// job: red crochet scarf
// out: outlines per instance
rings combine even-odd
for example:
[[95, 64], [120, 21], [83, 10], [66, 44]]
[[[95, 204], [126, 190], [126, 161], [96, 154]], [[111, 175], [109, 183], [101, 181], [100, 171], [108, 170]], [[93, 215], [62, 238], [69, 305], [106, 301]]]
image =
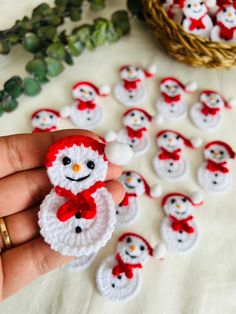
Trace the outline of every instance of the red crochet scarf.
[[227, 28], [222, 22], [218, 22], [218, 26], [220, 27], [220, 34], [219, 34], [222, 39], [228, 40], [232, 40], [234, 36], [234, 31], [236, 30], [236, 26], [231, 28]]
[[56, 126], [52, 126], [52, 127], [46, 129], [36, 128], [38, 127], [34, 128], [33, 133], [34, 133], [49, 132], [54, 131], [58, 128]]
[[116, 259], [118, 263], [117, 265], [113, 267], [112, 272], [113, 275], [116, 276], [120, 275], [120, 274], [124, 273], [125, 275], [128, 279], [132, 279], [134, 274], [133, 273], [133, 269], [138, 268], [142, 268], [142, 265], [140, 263], [136, 264], [130, 264], [123, 262], [123, 261], [118, 253], [116, 256]]
[[87, 109], [91, 110], [95, 109], [96, 105], [94, 102], [95, 101], [90, 100], [92, 101], [85, 101], [78, 99], [77, 101], [78, 105], [77, 103], [77, 109], [83, 111], [81, 110], [85, 110]]
[[220, 110], [220, 108], [211, 108], [204, 102], [202, 102], [202, 106], [201, 111], [204, 115], [211, 115], [215, 116]]
[[188, 220], [189, 221], [193, 219], [193, 216], [190, 216], [184, 219], [178, 219], [172, 215], [170, 215], [170, 218], [172, 222], [171, 225], [171, 227], [174, 231], [178, 232], [182, 230], [190, 234], [190, 233], [194, 233], [194, 228], [188, 224]]
[[137, 130], [135, 130], [130, 127], [126, 126], [127, 134], [128, 132], [128, 137], [133, 138], [140, 138], [138, 139], [142, 138], [144, 132], [145, 133], [147, 130], [148, 129], [144, 127]]
[[123, 85], [126, 90], [130, 90], [135, 89], [133, 90], [137, 89], [138, 86], [141, 81], [142, 80], [138, 79], [134, 81], [131, 81], [123, 80], [124, 84]]
[[125, 193], [125, 197], [124, 198], [120, 204], [120, 206], [128, 206], [130, 201], [130, 198], [135, 197], [137, 197], [137, 194], [135, 193]]
[[58, 186], [55, 187], [55, 191], [58, 195], [67, 199], [65, 203], [58, 208], [57, 213], [57, 217], [60, 221], [65, 222], [76, 214], [80, 212], [81, 218], [87, 219], [91, 219], [95, 217], [96, 213], [96, 204], [94, 199], [91, 194], [95, 193], [97, 189], [104, 187], [104, 182], [98, 181], [94, 185], [87, 189], [77, 194], [74, 194], [70, 191]]
[[167, 104], [171, 104], [171, 103], [180, 101], [181, 97], [181, 96], [180, 94], [175, 96], [170, 96], [163, 92], [162, 91], [162, 95], [164, 99], [164, 100]]
[[215, 172], [219, 171], [223, 173], [228, 173], [229, 171], [229, 169], [224, 165], [227, 165], [227, 162], [225, 162], [217, 163], [213, 161], [208, 159], [207, 162], [207, 169], [211, 172]]
[[160, 160], [166, 160], [170, 159], [175, 160], [175, 161], [180, 160], [180, 155], [181, 149], [176, 149], [175, 151], [171, 152], [167, 151], [166, 149], [162, 147], [161, 150], [162, 152], [158, 155], [160, 156], [158, 156]]
[[205, 29], [206, 27], [202, 21], [203, 19], [206, 15], [205, 13], [203, 16], [198, 19], [196, 19], [190, 18], [191, 23], [189, 29], [189, 30], [193, 31], [192, 30], [198, 29], [196, 28], [201, 29]]

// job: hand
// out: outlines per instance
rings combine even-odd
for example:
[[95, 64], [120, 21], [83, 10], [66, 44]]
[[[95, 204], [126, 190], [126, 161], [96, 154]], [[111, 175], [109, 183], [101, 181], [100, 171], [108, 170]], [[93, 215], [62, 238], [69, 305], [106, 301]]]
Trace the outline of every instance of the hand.
[[[52, 188], [43, 165], [44, 158], [50, 145], [62, 137], [78, 134], [86, 135], [97, 138], [95, 134], [82, 130], [64, 130], [51, 133], [27, 134], [8, 136], [0, 138], [0, 217], [5, 217], [5, 221], [11, 240], [12, 248], [1, 253], [0, 258], [0, 300], [5, 299], [27, 285], [40, 276], [68, 262], [73, 258], [63, 256], [56, 252], [51, 250], [49, 246], [39, 234], [38, 219], [39, 205]], [[119, 177], [123, 168], [109, 164], [106, 184], [106, 188], [110, 191], [116, 204], [120, 203], [124, 195], [124, 192], [121, 184], [113, 180]], [[2, 239], [0, 235], [0, 250], [4, 247]]]

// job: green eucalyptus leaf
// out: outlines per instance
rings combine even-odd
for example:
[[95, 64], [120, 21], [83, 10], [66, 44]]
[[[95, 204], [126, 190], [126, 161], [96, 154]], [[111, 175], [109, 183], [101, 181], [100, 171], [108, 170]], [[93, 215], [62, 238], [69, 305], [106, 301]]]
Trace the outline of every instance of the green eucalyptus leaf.
[[70, 51], [69, 53], [66, 49], [66, 52], [64, 60], [68, 65], [73, 65], [74, 64], [73, 59], [70, 53]]
[[3, 90], [1, 90], [0, 93], [0, 102], [2, 100], [5, 95], [5, 91]]
[[18, 102], [9, 95], [6, 95], [1, 102], [1, 109], [5, 112], [9, 112], [14, 111], [17, 107], [18, 106]]
[[55, 15], [50, 15], [48, 16], [44, 19], [46, 23], [47, 22], [49, 25], [54, 26], [58, 26], [60, 25], [62, 20], [61, 19], [59, 16]]
[[55, 76], [59, 75], [64, 69], [64, 67], [62, 63], [55, 58], [51, 57], [46, 57], [45, 60], [47, 64], [47, 72], [48, 76], [54, 77]]
[[13, 76], [13, 77], [6, 81], [4, 85], [4, 90], [14, 99], [18, 98], [21, 95], [22, 91], [22, 79], [18, 76]]
[[71, 7], [69, 10], [69, 15], [72, 21], [79, 21], [81, 18], [82, 14], [82, 10], [78, 8], [74, 7]]
[[33, 33], [27, 33], [25, 36], [24, 40], [23, 38], [23, 46], [27, 51], [35, 53], [36, 52], [40, 50], [41, 44], [41, 43], [38, 37]]
[[12, 45], [11, 44], [9, 40], [7, 39], [4, 39], [0, 40], [0, 53], [3, 54], [8, 54], [11, 50]]
[[32, 78], [26, 78], [23, 83], [24, 83], [24, 94], [28, 96], [34, 96], [38, 94], [41, 90], [41, 86], [40, 83]]
[[65, 56], [65, 49], [63, 45], [64, 44], [62, 44], [58, 42], [53, 44], [48, 47], [47, 52], [48, 56], [56, 58], [60, 60], [63, 60]]
[[71, 1], [69, 0], [55, 0], [56, 7], [57, 6], [65, 6]]
[[73, 34], [74, 35], [76, 36], [77, 40], [82, 41], [80, 42], [85, 43], [90, 34], [91, 28], [91, 26], [89, 25], [85, 25], [78, 27], [74, 29]]
[[38, 31], [38, 35], [43, 39], [49, 40], [53, 40], [53, 39], [55, 36], [57, 32], [57, 29], [55, 27], [51, 26], [44, 26], [46, 27], [41, 27]]
[[118, 30], [122, 31], [122, 34], [127, 34], [130, 30], [130, 26], [129, 19], [127, 11], [123, 10], [121, 10], [116, 12], [112, 15], [112, 19], [111, 19], [113, 23], [115, 28], [120, 29]]
[[2, 109], [1, 100], [0, 102], [0, 117], [4, 114], [4, 110]]
[[70, 4], [73, 6], [79, 7], [83, 4], [84, 0], [70, 0]]
[[128, 9], [133, 15], [137, 15], [141, 13], [142, 11], [142, 3], [141, 1], [143, 0], [127, 0], [127, 7]]
[[88, 50], [93, 51], [95, 48], [96, 47], [92, 39], [93, 38], [88, 38], [85, 43], [85, 46]]
[[114, 43], [118, 41], [120, 37], [115, 28], [112, 22], [109, 22], [108, 25], [107, 33], [106, 37], [108, 42], [110, 43]]
[[42, 15], [50, 9], [50, 7], [47, 3], [43, 3], [41, 4], [34, 9], [32, 15], [33, 17], [36, 16]]
[[88, 0], [88, 1], [90, 4], [90, 9], [94, 11], [99, 11], [105, 8], [106, 4], [106, 1], [104, 0]]
[[28, 62], [26, 66], [26, 70], [31, 74], [33, 74], [35, 78], [42, 79], [46, 76], [47, 72], [47, 65], [43, 58], [36, 58]]
[[13, 34], [9, 34], [8, 39], [11, 44], [15, 44], [19, 42], [20, 37], [17, 35]]
[[40, 85], [48, 83], [50, 81], [45, 75], [44, 77], [42, 76], [43, 77], [37, 76], [34, 78], [36, 82], [37, 81], [39, 84], [40, 82]]

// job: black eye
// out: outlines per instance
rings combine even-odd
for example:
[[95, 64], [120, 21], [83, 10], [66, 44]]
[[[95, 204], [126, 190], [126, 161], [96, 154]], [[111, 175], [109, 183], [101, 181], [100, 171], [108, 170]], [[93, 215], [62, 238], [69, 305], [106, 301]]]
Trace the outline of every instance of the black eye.
[[137, 180], [140, 184], [141, 180], [139, 177]]
[[53, 119], [53, 115], [48, 116], [52, 119]]
[[173, 87], [176, 89], [179, 87], [176, 85]]
[[135, 117], [135, 113], [131, 113], [132, 118], [134, 115]]
[[187, 200], [186, 199], [186, 198], [183, 198], [182, 200], [185, 204]]
[[81, 87], [80, 92], [84, 92], [84, 89], [82, 88]]
[[204, 3], [202, 2], [200, 2], [201, 7]]
[[126, 172], [126, 176], [130, 176], [132, 174], [130, 172]]
[[140, 247], [141, 252], [142, 251], [146, 250], [145, 249], [145, 248], [142, 244]]
[[176, 138], [176, 140], [180, 139], [180, 136], [177, 135]]
[[39, 119], [41, 117], [38, 115], [36, 115], [36, 119]]
[[211, 153], [214, 154], [214, 150], [210, 150]]
[[144, 120], [144, 117], [143, 116], [139, 119]]
[[70, 164], [71, 163], [71, 159], [69, 157], [65, 156], [62, 161], [63, 165], [65, 166]]
[[91, 97], [93, 94], [93, 92], [90, 91], [89, 94]]
[[220, 154], [223, 155], [224, 153], [224, 151], [220, 151]]
[[176, 201], [176, 199], [174, 198], [171, 199], [171, 204], [174, 204]]
[[139, 68], [137, 67], [134, 69], [137, 71], [139, 71]]
[[132, 241], [131, 237], [128, 237], [126, 240], [127, 243], [131, 243]]
[[218, 100], [217, 98], [216, 103], [219, 103], [219, 99]]
[[87, 162], [87, 167], [90, 169], [94, 169], [95, 167], [95, 163], [94, 162], [90, 160], [90, 161]]
[[225, 8], [224, 7], [223, 12], [227, 12], [227, 9]]
[[170, 85], [166, 84], [166, 87], [169, 88], [169, 86]]
[[191, 8], [191, 4], [188, 4], [187, 7], [190, 8]]
[[167, 138], [167, 134], [165, 134], [164, 133], [163, 138]]

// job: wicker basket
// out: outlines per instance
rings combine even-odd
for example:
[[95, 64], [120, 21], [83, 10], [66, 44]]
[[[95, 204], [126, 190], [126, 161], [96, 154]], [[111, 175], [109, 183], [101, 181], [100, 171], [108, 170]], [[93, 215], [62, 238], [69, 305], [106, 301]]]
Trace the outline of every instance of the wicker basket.
[[192, 66], [197, 67], [203, 66], [209, 68], [231, 68], [236, 66], [236, 45], [225, 43], [221, 43], [213, 42], [205, 38], [188, 33], [183, 30], [182, 26], [178, 24], [168, 17], [162, 5], [159, 0], [142, 0], [145, 18], [146, 22], [154, 35], [167, 52], [170, 55], [179, 61], [184, 62]]

